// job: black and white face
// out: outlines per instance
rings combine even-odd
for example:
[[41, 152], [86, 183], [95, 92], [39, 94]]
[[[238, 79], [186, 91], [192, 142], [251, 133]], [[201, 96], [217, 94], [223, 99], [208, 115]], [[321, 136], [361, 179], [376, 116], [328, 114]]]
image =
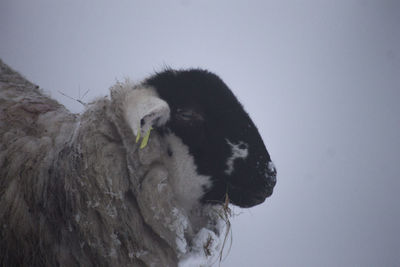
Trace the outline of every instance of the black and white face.
[[[207, 179], [201, 182], [188, 179], [185, 183], [197, 183], [201, 188], [200, 200], [206, 203], [220, 203], [224, 201], [227, 194], [231, 203], [241, 207], [251, 207], [261, 203], [272, 194], [276, 181], [276, 171], [269, 154], [257, 129], [241, 105], [231, 91], [219, 77], [206, 71], [200, 70], [176, 71], [168, 70], [157, 74], [145, 81], [145, 85], [155, 89], [158, 96], [168, 104], [170, 111], [169, 119], [163, 126], [154, 128], [169, 142], [168, 155], [186, 166], [180, 167], [181, 172], [190, 170], [202, 179]], [[194, 192], [187, 192], [187, 194], [197, 194]]]

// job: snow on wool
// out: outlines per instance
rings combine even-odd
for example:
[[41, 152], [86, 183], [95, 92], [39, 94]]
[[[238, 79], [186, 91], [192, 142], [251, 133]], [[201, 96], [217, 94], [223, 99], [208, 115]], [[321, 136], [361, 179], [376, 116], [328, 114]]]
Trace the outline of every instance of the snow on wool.
[[138, 84], [128, 82], [118, 83], [110, 89], [110, 96], [99, 98], [88, 105], [82, 114], [72, 114], [63, 106], [43, 94], [38, 88], [0, 61], [0, 265], [7, 266], [209, 266], [217, 261], [227, 229], [221, 214], [226, 196], [235, 206], [250, 207], [261, 203], [271, 194], [276, 181], [276, 170], [256, 128], [242, 107], [224, 83], [215, 74], [199, 70], [179, 71], [165, 70]]

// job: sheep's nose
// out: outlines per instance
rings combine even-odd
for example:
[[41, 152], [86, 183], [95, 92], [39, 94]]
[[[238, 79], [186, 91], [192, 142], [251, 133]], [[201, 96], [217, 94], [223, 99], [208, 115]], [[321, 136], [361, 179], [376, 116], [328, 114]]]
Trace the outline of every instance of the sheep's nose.
[[261, 203], [264, 202], [266, 198], [272, 195], [274, 187], [275, 187], [276, 183], [276, 177], [277, 173], [276, 168], [272, 162], [271, 161], [267, 163], [267, 166], [264, 173], [264, 178], [263, 182], [262, 187], [260, 186], [257, 191], [252, 195], [253, 199], [250, 206], [256, 205]]

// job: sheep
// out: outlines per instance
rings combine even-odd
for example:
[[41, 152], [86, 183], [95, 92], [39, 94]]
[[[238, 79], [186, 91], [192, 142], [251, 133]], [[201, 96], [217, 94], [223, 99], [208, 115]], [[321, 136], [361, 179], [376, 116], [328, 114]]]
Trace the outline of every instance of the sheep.
[[228, 231], [220, 210], [226, 201], [241, 207], [250, 207], [260, 204], [271, 195], [276, 182], [276, 170], [255, 125], [230, 90], [219, 77], [205, 70], [194, 69], [177, 71], [169, 69], [151, 76], [140, 83], [119, 82], [110, 89], [110, 96], [98, 98], [87, 106], [83, 114], [72, 114], [63, 106], [47, 96], [37, 87], [0, 61], [0, 266], [179, 266], [211, 266], [223, 246], [222, 238]]

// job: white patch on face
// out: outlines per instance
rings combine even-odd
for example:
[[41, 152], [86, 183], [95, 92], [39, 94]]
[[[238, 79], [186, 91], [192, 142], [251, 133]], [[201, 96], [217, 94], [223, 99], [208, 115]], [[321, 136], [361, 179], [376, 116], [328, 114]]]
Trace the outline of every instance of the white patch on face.
[[274, 173], [276, 174], [276, 168], [273, 162], [271, 161], [270, 161], [267, 166], [268, 170], [267, 175], [266, 173], [267, 178], [272, 178], [274, 183], [275, 181], [276, 183], [276, 176], [273, 176], [269, 177], [268, 174], [269, 172], [269, 174]]
[[[231, 175], [234, 170], [234, 161], [237, 159], [243, 159], [247, 158], [248, 154], [248, 144], [247, 144], [242, 141], [241, 140], [238, 144], [234, 144], [232, 143], [227, 139], [226, 138], [227, 144], [231, 146], [232, 155], [228, 158], [226, 163], [227, 167], [227, 168], [225, 171], [226, 174]], [[243, 147], [245, 148], [241, 148], [241, 146]]]
[[197, 166], [195, 165], [193, 156], [189, 154], [189, 150], [179, 137], [172, 133], [168, 133], [164, 139], [166, 144], [172, 152], [171, 156], [166, 155], [162, 157], [169, 174], [169, 182], [176, 196], [178, 202], [182, 204], [183, 208], [188, 212], [197, 206], [204, 193], [204, 188], [209, 188], [211, 185], [210, 176], [202, 175], [197, 173]]
[[[170, 114], [170, 110], [168, 104], [164, 100], [160, 99], [154, 89], [150, 88], [136, 88], [127, 94], [127, 96], [123, 105], [125, 119], [130, 126], [135, 136], [137, 136], [140, 128], [141, 132], [142, 137], [153, 125], [158, 126], [165, 124], [169, 118]], [[144, 124], [141, 126], [142, 119]]]
[[272, 172], [276, 172], [276, 170], [275, 166], [272, 161], [270, 161], [267, 166], [268, 170], [268, 171], [272, 173]]

